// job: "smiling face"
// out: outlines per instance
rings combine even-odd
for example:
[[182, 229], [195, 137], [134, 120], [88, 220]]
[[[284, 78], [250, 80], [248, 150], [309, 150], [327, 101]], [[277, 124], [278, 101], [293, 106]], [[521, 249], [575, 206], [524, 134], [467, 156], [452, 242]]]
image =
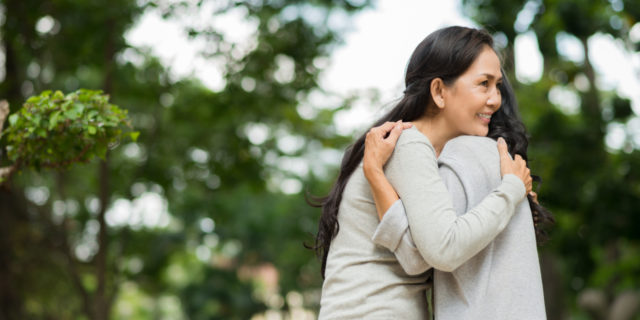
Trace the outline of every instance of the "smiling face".
[[450, 85], [444, 85], [440, 95], [434, 98], [441, 111], [437, 116], [443, 118], [451, 132], [451, 136], [468, 135], [487, 136], [491, 115], [499, 109], [501, 104], [501, 96], [499, 88], [502, 80], [500, 61], [493, 49], [486, 46], [469, 68]]

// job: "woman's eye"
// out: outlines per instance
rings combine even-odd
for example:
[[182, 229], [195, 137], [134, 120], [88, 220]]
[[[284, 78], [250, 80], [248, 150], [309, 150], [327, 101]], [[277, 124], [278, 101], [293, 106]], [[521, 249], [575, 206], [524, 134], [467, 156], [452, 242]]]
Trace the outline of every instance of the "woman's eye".
[[486, 80], [484, 81], [483, 82], [482, 80], [481, 85], [486, 87], [487, 85], [488, 87], [488, 81]]

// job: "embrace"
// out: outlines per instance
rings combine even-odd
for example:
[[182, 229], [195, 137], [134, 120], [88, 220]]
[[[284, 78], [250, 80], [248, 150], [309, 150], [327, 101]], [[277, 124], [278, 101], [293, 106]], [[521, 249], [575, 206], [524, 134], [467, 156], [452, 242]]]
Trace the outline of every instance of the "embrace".
[[323, 208], [314, 248], [322, 258], [323, 283], [319, 319], [426, 319], [432, 316], [436, 319], [546, 319], [542, 285], [536, 243], [546, 236], [540, 224], [553, 221], [552, 214], [538, 203], [537, 196], [532, 190], [532, 176], [527, 166], [528, 139], [518, 113], [514, 93], [504, 73], [491, 36], [485, 31], [463, 27], [447, 27], [431, 33], [414, 50], [406, 69], [404, 94], [397, 104], [345, 152], [337, 179], [328, 196], [316, 203]]

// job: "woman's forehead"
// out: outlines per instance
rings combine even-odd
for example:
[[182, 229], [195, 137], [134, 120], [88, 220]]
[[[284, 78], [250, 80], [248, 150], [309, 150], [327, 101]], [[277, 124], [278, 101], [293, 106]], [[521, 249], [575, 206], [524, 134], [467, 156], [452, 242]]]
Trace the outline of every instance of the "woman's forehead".
[[486, 47], [478, 56], [465, 73], [471, 74], [477, 76], [489, 76], [496, 79], [500, 79], [502, 77], [500, 60], [494, 50], [490, 47]]

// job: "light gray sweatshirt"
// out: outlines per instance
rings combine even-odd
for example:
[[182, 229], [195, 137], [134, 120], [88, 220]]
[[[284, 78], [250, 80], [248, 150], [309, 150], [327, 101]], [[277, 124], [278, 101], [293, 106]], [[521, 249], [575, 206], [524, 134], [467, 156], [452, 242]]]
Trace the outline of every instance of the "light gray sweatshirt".
[[[473, 257], [451, 272], [435, 269], [434, 274], [434, 307], [436, 320], [465, 319], [546, 319], [541, 277], [532, 218], [527, 200], [519, 204], [513, 217], [505, 229], [491, 242]], [[500, 185], [500, 163], [495, 141], [484, 137], [463, 136], [449, 141], [438, 160], [441, 176], [453, 196], [453, 203], [457, 214], [461, 216], [478, 204], [496, 187]], [[406, 271], [414, 274], [423, 272], [430, 268], [414, 244], [409, 229], [414, 230], [413, 226], [408, 226], [406, 213], [400, 199], [386, 213], [372, 240], [377, 243], [393, 250]]]
[[[396, 228], [395, 247], [389, 249], [374, 243], [372, 238], [379, 223], [370, 188], [360, 165], [351, 176], [344, 190], [338, 217], [340, 229], [330, 246], [321, 297], [320, 319], [424, 319], [428, 318], [425, 294], [427, 273], [407, 274], [393, 253], [404, 239], [405, 228]], [[525, 189], [521, 180], [514, 175], [505, 175], [498, 187], [464, 215], [458, 216], [454, 210], [452, 198], [438, 172], [435, 150], [427, 138], [414, 127], [403, 131], [385, 168], [385, 173], [402, 200], [417, 250], [428, 264], [440, 270], [452, 271], [486, 247], [506, 226], [518, 203], [524, 198]]]

